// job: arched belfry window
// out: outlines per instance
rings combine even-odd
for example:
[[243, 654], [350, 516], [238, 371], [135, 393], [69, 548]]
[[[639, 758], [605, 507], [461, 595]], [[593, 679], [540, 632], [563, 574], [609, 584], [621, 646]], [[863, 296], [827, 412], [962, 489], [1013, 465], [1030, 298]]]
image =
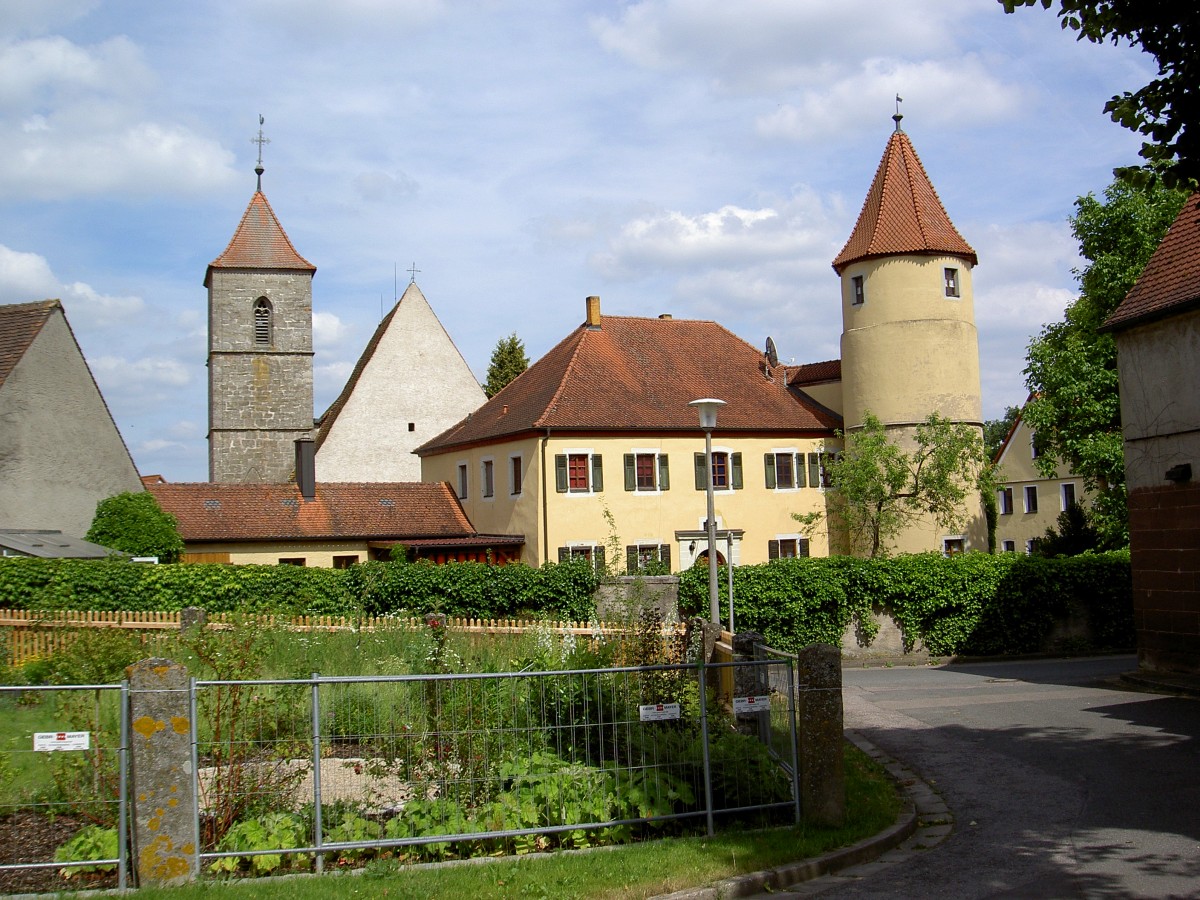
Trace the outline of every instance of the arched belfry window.
[[270, 345], [272, 341], [272, 309], [270, 301], [264, 297], [260, 297], [254, 304], [254, 340], [256, 345]]

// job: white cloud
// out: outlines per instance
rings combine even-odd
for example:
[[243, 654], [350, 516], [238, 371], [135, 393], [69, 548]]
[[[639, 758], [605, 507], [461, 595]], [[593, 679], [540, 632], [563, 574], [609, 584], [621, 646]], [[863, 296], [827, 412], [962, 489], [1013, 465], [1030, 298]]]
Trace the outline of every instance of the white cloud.
[[1020, 108], [1021, 88], [998, 79], [985, 63], [976, 56], [952, 60], [926, 60], [915, 63], [876, 58], [863, 61], [859, 70], [833, 83], [804, 91], [797, 102], [782, 104], [774, 112], [759, 117], [755, 125], [760, 135], [797, 141], [813, 141], [861, 127], [863, 109], [885, 109], [892, 104], [896, 93], [909, 96], [901, 111], [911, 110], [925, 127], [936, 125], [956, 127], [1007, 119]]
[[777, 205], [748, 209], [728, 204], [714, 211], [691, 215], [676, 211], [665, 211], [639, 216], [624, 224], [608, 242], [605, 250], [593, 254], [590, 264], [607, 277], [620, 278], [650, 271], [738, 268], [768, 261], [786, 261], [826, 252], [831, 245], [831, 226], [825, 206], [812, 193], [802, 193]]
[[880, 3], [875, 0], [764, 0], [751, 4], [712, 0], [646, 0], [626, 6], [617, 19], [595, 17], [590, 25], [603, 47], [647, 69], [695, 71], [709, 77], [720, 87], [756, 93], [770, 93], [818, 80], [826, 81], [864, 57], [943, 53], [955, 45], [955, 24], [973, 11], [959, 0], [910, 0], [904, 3]]
[[62, 299], [69, 320], [77, 327], [101, 327], [130, 321], [144, 310], [144, 303], [140, 297], [104, 295], [83, 282], [63, 283], [56, 278], [47, 261], [41, 255], [15, 250], [0, 244], [0, 302], [18, 303], [44, 299]]
[[380, 171], [368, 171], [360, 174], [353, 181], [354, 188], [363, 200], [378, 203], [389, 203], [410, 198], [418, 192], [419, 186], [417, 182], [403, 172], [391, 173]]
[[346, 325], [336, 314], [325, 312], [313, 312], [312, 317], [313, 338], [314, 346], [319, 350], [327, 350], [342, 344], [350, 334], [350, 330]]
[[100, 0], [36, 0], [36, 2], [22, 2], [22, 0], [8, 0], [4, 5], [3, 14], [4, 18], [3, 27], [6, 32], [18, 34], [37, 34], [73, 22], [98, 6]]
[[188, 368], [176, 359], [150, 356], [132, 360], [124, 357], [104, 355], [89, 361], [93, 374], [104, 386], [106, 391], [111, 390], [141, 395], [154, 396], [160, 394], [163, 388], [176, 388], [186, 386], [191, 380]]

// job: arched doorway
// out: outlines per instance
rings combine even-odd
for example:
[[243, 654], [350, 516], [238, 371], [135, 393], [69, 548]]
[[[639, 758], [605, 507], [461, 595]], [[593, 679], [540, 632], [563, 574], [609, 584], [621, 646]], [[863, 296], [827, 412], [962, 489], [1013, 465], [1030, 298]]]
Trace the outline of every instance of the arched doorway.
[[[708, 561], [708, 551], [706, 548], [697, 555], [695, 563], [697, 565], [707, 565]], [[717, 549], [716, 556], [718, 565], [725, 565], [726, 561], [725, 556]]]

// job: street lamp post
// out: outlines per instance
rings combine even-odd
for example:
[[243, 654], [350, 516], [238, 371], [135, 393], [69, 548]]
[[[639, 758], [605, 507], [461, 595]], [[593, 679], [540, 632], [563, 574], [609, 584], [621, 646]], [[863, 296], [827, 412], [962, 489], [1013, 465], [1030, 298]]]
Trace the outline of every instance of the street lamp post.
[[698, 410], [700, 426], [705, 433], [705, 455], [707, 474], [707, 513], [706, 524], [708, 552], [710, 619], [713, 624], [720, 626], [720, 617], [717, 562], [716, 553], [716, 531], [713, 460], [711, 434], [716, 425], [718, 409], [726, 404], [724, 400], [706, 398], [692, 401], [688, 404]]

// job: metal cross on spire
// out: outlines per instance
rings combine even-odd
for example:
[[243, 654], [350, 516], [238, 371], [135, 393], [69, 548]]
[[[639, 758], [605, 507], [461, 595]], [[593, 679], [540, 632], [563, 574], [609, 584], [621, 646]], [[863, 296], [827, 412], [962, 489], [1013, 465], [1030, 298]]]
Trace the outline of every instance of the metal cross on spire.
[[414, 262], [411, 268], [407, 270], [410, 274], [410, 284], [415, 284], [415, 275], [421, 271], [421, 270], [416, 267]]
[[261, 193], [261, 177], [264, 171], [262, 160], [262, 150], [264, 145], [271, 143], [270, 139], [264, 136], [262, 127], [265, 122], [264, 118], [261, 113], [259, 116], [259, 127], [257, 137], [251, 138], [250, 142], [258, 145], [258, 153], [255, 171], [258, 178], [257, 188]]

